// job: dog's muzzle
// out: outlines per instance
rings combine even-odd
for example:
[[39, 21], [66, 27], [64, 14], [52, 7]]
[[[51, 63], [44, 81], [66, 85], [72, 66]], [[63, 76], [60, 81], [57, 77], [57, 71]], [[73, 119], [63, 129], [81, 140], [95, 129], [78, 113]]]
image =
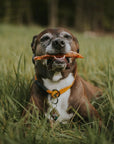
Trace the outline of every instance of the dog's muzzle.
[[61, 49], [65, 48], [65, 44], [64, 40], [60, 38], [57, 38], [53, 40], [52, 43], [52, 47], [56, 49], [57, 50], [63, 50]]
[[55, 55], [54, 59], [53, 57], [53, 60], [52, 58], [47, 60], [47, 66], [49, 70], [53, 70], [60, 71], [64, 69], [68, 68], [69, 58], [65, 58], [65, 56], [63, 55], [64, 56], [59, 58], [57, 57], [56, 56], [57, 55], [61, 54], [65, 54], [66, 44], [64, 39], [58, 37], [54, 39], [53, 38], [52, 45], [52, 49], [56, 52], [54, 53], [48, 53], [51, 54]]
[[65, 69], [67, 64], [67, 61], [65, 57], [60, 58], [56, 58], [56, 56], [53, 61], [52, 68], [52, 70], [56, 70], [57, 69], [58, 70]]
[[53, 71], [54, 70], [59, 71], [70, 68], [70, 60], [69, 59], [71, 58], [65, 58], [65, 56], [58, 58], [56, 56], [53, 58], [51, 58], [47, 60], [47, 64], [48, 70], [52, 70]]

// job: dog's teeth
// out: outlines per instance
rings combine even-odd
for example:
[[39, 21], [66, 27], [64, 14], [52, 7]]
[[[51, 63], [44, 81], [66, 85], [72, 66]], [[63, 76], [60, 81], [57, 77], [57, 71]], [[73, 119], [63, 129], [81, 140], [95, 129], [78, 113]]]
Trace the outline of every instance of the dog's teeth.
[[65, 58], [65, 54], [64, 56], [61, 58]]
[[64, 59], [65, 58], [65, 54], [63, 57], [58, 57], [54, 56], [54, 59]]
[[69, 63], [72, 63], [72, 58], [69, 58]]
[[65, 54], [64, 56], [59, 59], [65, 59]]

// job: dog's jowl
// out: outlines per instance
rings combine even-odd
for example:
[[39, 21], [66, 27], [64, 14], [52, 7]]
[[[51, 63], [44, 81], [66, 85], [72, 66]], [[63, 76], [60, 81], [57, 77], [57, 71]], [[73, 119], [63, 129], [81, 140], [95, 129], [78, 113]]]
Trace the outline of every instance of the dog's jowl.
[[88, 114], [91, 118], [94, 118], [100, 120], [99, 114], [98, 113], [95, 108], [91, 105], [90, 101], [94, 98], [95, 98], [101, 95], [101, 90], [98, 88], [87, 82], [77, 74], [77, 58], [82, 57], [79, 53], [79, 46], [77, 38], [73, 36], [74, 35], [67, 30], [63, 28], [57, 28], [55, 29], [47, 29], [40, 33], [40, 34], [33, 36], [33, 40], [31, 45], [33, 53], [33, 61], [35, 68], [35, 72], [34, 81], [31, 88], [31, 96], [30, 101], [33, 105], [34, 103], [38, 109], [39, 113], [39, 114], [43, 114], [50, 120], [65, 123], [72, 119], [74, 116], [75, 111], [76, 111], [84, 118], [88, 118]]

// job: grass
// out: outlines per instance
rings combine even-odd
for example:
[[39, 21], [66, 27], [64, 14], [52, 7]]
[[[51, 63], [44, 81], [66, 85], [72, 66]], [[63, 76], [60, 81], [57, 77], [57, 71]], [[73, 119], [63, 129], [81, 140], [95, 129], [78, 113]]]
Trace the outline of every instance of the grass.
[[[114, 139], [114, 85], [113, 81], [114, 75], [114, 47], [113, 49], [114, 43], [112, 36], [96, 36], [84, 34], [80, 34], [73, 31], [73, 32], [77, 37], [79, 41], [80, 45], [80, 52], [85, 58], [82, 60], [78, 60], [78, 73], [85, 79], [91, 82], [95, 85], [99, 87], [103, 90], [103, 96], [99, 100], [91, 102], [97, 109], [101, 115], [104, 127], [101, 129], [101, 133], [98, 132], [98, 125], [94, 120], [92, 125], [88, 122], [81, 124], [77, 121], [71, 125], [72, 124], [64, 124], [66, 125], [58, 124], [51, 129], [45, 118], [39, 119], [37, 110], [34, 106], [35, 115], [32, 115], [32, 120], [30, 119], [27, 121], [32, 125], [29, 128], [24, 125], [24, 117], [22, 117], [22, 112], [25, 108], [29, 100], [29, 90], [31, 82], [32, 77], [34, 74], [34, 68], [31, 60], [32, 56], [32, 52], [30, 46], [33, 35], [37, 34], [44, 29], [36, 26], [31, 26], [27, 27], [21, 26], [6, 25], [1, 24], [0, 27], [0, 144], [40, 144], [44, 143], [49, 144], [57, 144], [69, 143], [76, 144], [109, 144], [113, 143]], [[28, 116], [31, 116], [29, 112], [28, 111]]]

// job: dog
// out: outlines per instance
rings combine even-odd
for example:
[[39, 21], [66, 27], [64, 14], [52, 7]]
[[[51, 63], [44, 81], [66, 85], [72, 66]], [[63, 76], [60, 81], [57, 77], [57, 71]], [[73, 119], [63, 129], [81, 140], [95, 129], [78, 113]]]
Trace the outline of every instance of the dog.
[[[54, 29], [47, 29], [43, 31], [39, 34], [34, 36], [32, 41], [31, 46], [33, 52], [33, 60], [32, 58], [35, 68], [35, 75], [33, 83], [31, 87], [30, 99], [30, 103], [35, 105], [37, 108], [39, 112], [39, 114], [42, 114], [50, 120], [52, 121], [56, 121], [62, 123], [66, 123], [72, 119], [74, 117], [75, 111], [78, 112], [81, 117], [89, 119], [89, 115], [92, 119], [94, 118], [100, 121], [101, 119], [96, 109], [92, 105], [91, 103], [90, 103], [93, 98], [99, 97], [102, 93], [102, 92], [99, 88], [94, 86], [88, 82], [78, 75], [77, 70], [77, 59], [73, 57], [65, 57], [65, 54], [69, 53], [70, 51], [74, 52], [79, 53], [79, 44], [77, 38], [68, 30], [64, 28], [56, 28]], [[43, 55], [47, 55], [51, 56], [54, 55], [54, 58], [52, 58], [37, 60], [34, 59], [37, 56], [45, 56]], [[62, 57], [55, 57], [59, 55], [62, 55]], [[31, 107], [31, 111], [32, 113], [32, 109]]]

